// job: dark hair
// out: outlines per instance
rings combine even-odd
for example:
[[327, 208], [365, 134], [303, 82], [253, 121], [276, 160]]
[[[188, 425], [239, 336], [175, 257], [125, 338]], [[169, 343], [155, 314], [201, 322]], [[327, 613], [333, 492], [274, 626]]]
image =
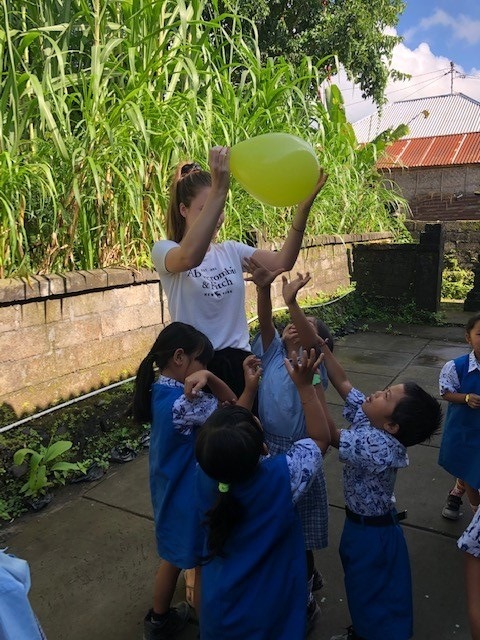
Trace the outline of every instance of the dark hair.
[[[252, 413], [243, 407], [235, 406], [228, 406], [216, 410], [207, 420], [198, 433], [195, 450], [196, 459], [204, 472], [215, 481], [227, 484], [244, 482], [254, 474], [263, 451], [264, 440], [262, 428]], [[216, 503], [206, 514], [206, 523], [208, 527], [208, 546], [210, 554], [209, 558], [224, 554], [223, 547], [234, 527], [241, 521], [243, 514], [242, 506], [232, 493], [232, 486], [224, 493], [219, 492]]]
[[477, 322], [480, 321], [480, 313], [478, 313], [473, 316], [467, 321], [465, 329], [467, 334], [469, 334], [472, 330]]
[[213, 357], [214, 351], [212, 344], [207, 336], [190, 325], [180, 322], [172, 322], [163, 329], [157, 338], [151, 349], [138, 368], [135, 384], [133, 403], [133, 415], [135, 420], [140, 423], [150, 422], [152, 418], [151, 407], [151, 388], [155, 378], [155, 364], [161, 372], [165, 368], [177, 349], [182, 349], [188, 355], [195, 354], [197, 359], [206, 367]]
[[170, 197], [169, 204], [166, 215], [166, 232], [167, 238], [176, 242], [180, 242], [185, 232], [185, 219], [180, 212], [180, 204], [182, 203], [188, 208], [192, 201], [204, 187], [210, 187], [212, 183], [210, 173], [201, 169], [200, 165], [194, 162], [189, 163], [182, 163], [178, 165], [170, 186]]
[[414, 382], [406, 382], [404, 385], [406, 395], [399, 401], [394, 410], [391, 417], [391, 421], [399, 425], [399, 429], [395, 436], [403, 445], [407, 447], [426, 441], [440, 429], [442, 418], [442, 410], [438, 400]]
[[314, 321], [317, 334], [325, 341], [331, 352], [333, 352], [334, 348], [334, 339], [332, 334], [328, 326], [320, 319], [315, 316], [306, 316], [309, 318], [311, 317]]

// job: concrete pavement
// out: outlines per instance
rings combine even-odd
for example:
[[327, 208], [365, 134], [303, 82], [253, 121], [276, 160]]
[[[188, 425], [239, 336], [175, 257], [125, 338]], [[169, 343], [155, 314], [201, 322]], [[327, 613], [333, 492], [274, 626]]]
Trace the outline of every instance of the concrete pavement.
[[[157, 564], [148, 481], [148, 456], [144, 452], [134, 462], [113, 466], [102, 480], [92, 485], [72, 485], [59, 492], [49, 507], [42, 512], [25, 516], [0, 531], [0, 543], [30, 563], [32, 578], [31, 601], [49, 640], [140, 640], [143, 617], [151, 604], [153, 579]], [[469, 640], [463, 580], [463, 557], [456, 547], [456, 540], [470, 520], [469, 508], [465, 505], [463, 517], [456, 523], [442, 519], [441, 510], [452, 480], [437, 464], [440, 436], [435, 436], [431, 443], [410, 448], [410, 468], [398, 472], [396, 491], [398, 509], [408, 509], [408, 518], [402, 522], [411, 556], [415, 610], [415, 640]], [[386, 334], [380, 326], [371, 331], [346, 336], [337, 341], [336, 355], [347, 371], [353, 384], [368, 394], [387, 385], [412, 379], [438, 395], [438, 374], [445, 361], [468, 351], [462, 328], [469, 315], [460, 311], [450, 318], [459, 325], [450, 327], [396, 326]], [[316, 554], [316, 562], [326, 584], [316, 595], [323, 613], [318, 625], [310, 637], [316, 640], [326, 640], [350, 624], [337, 545], [344, 519], [341, 477], [342, 466], [338, 461], [338, 453], [334, 450], [327, 454], [325, 462], [330, 508], [330, 547]], [[342, 426], [341, 401], [333, 389], [328, 389], [327, 400], [337, 424]], [[194, 640], [197, 636], [197, 627], [190, 625], [179, 640]], [[185, 598], [181, 579], [175, 596], [178, 600]]]

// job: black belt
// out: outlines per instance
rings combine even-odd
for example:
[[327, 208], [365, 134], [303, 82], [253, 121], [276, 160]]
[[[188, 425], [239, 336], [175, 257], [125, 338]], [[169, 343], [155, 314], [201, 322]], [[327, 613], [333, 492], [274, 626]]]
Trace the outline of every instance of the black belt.
[[375, 516], [364, 516], [354, 513], [347, 507], [345, 507], [346, 516], [350, 520], [357, 523], [374, 526], [386, 526], [396, 524], [400, 521], [405, 519], [407, 515], [406, 510], [398, 513], [396, 511], [392, 511], [386, 514]]

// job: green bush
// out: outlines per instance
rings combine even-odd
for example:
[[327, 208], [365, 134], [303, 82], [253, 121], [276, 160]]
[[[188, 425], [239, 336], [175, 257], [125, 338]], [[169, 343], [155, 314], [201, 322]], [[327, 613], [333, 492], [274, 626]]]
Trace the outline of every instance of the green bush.
[[473, 285], [474, 275], [473, 271], [459, 266], [457, 258], [452, 254], [446, 254], [444, 259], [445, 263], [442, 279], [441, 295], [442, 299], [457, 300], [464, 300]]

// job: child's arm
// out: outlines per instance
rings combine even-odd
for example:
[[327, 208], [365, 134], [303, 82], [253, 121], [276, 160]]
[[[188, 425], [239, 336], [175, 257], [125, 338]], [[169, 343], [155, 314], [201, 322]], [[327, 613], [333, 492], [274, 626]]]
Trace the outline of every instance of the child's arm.
[[345, 399], [352, 388], [352, 384], [348, 379], [345, 371], [328, 347], [327, 343], [318, 336], [317, 340], [324, 356], [324, 363], [326, 367], [329, 378], [331, 382], [341, 397]]
[[226, 402], [235, 403], [237, 399], [235, 394], [226, 383], [216, 376], [211, 372], [207, 370], [200, 370], [190, 375], [185, 379], [184, 386], [184, 393], [188, 400], [193, 400], [199, 391], [204, 387], [208, 385], [213, 395], [222, 403]]
[[260, 359], [253, 355], [250, 355], [244, 360], [243, 365], [245, 384], [245, 388], [236, 404], [245, 408], [251, 411], [257, 391], [260, 378], [262, 372]]
[[323, 387], [320, 383], [314, 386], [314, 388], [317, 396], [319, 400], [325, 415], [326, 420], [329, 427], [330, 435], [330, 444], [334, 447], [338, 449], [339, 448], [340, 430], [336, 427], [328, 408]]
[[320, 401], [312, 384], [313, 376], [324, 356], [317, 357], [314, 349], [310, 349], [309, 356], [305, 350], [299, 363], [296, 352], [292, 352], [292, 360], [285, 359], [285, 365], [290, 376], [296, 386], [301, 400], [304, 413], [308, 436], [313, 439], [324, 455], [328, 448], [330, 441], [330, 432], [328, 423]]
[[443, 399], [449, 402], [457, 403], [461, 404], [466, 403], [470, 408], [475, 409], [480, 408], [480, 396], [476, 394], [470, 393], [466, 394], [466, 393], [455, 392], [449, 391], [445, 391], [442, 395]]
[[272, 317], [271, 288], [271, 284], [278, 275], [283, 272], [283, 268], [271, 271], [261, 265], [254, 257], [244, 261], [244, 265], [246, 269], [251, 275], [244, 280], [254, 282], [257, 288], [257, 311], [262, 342], [263, 352], [267, 350], [273, 340], [275, 333], [275, 328]]
[[298, 303], [296, 298], [298, 291], [306, 285], [311, 279], [309, 272], [304, 277], [301, 273], [297, 273], [297, 278], [293, 280], [289, 283], [286, 276], [282, 276], [282, 292], [285, 303], [288, 308], [292, 322], [298, 334], [298, 337], [303, 348], [308, 350], [318, 345], [318, 335], [313, 326], [308, 320]]

